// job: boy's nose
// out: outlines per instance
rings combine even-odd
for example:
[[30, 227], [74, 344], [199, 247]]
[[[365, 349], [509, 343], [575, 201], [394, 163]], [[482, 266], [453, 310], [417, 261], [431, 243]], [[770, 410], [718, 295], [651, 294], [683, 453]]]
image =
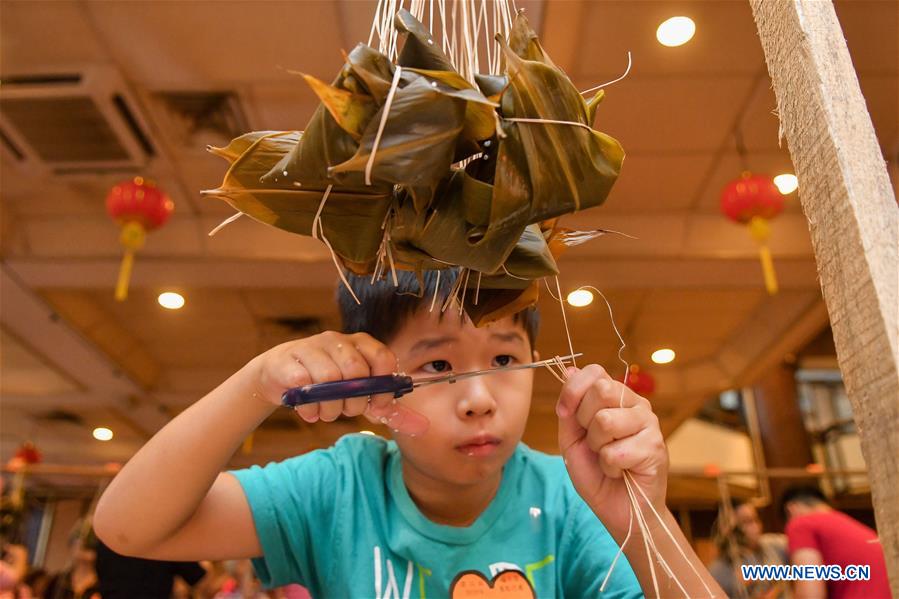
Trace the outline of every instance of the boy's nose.
[[496, 403], [492, 394], [486, 384], [485, 377], [474, 377], [470, 379], [461, 381], [454, 383], [460, 386], [459, 392], [460, 396], [460, 400], [457, 405], [460, 417], [465, 418], [488, 415], [493, 414], [496, 409]]

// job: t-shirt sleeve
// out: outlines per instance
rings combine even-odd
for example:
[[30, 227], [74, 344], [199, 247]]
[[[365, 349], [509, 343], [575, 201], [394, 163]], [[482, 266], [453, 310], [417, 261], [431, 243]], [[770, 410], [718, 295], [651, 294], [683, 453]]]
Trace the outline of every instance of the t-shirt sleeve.
[[572, 502], [571, 515], [566, 525], [560, 545], [560, 554], [564, 555], [561, 572], [563, 589], [565, 597], [601, 597], [607, 599], [643, 598], [643, 592], [626, 556], [622, 553], [618, 559], [604, 592], [600, 594], [599, 589], [618, 551], [619, 547], [602, 523], [579, 497], [575, 496]]
[[293, 582], [309, 587], [313, 582], [315, 572], [328, 572], [325, 563], [331, 554], [340, 549], [327, 542], [324, 547], [316, 543], [315, 531], [332, 531], [335, 501], [339, 491], [339, 466], [332, 450], [318, 450], [305, 455], [262, 467], [257, 466], [232, 472], [242, 486], [252, 513], [263, 556], [252, 560], [255, 570], [262, 583], [267, 587], [282, 586]]
[[813, 519], [809, 518], [798, 517], [790, 520], [787, 525], [785, 531], [788, 541], [789, 553], [792, 555], [796, 550], [807, 548], [821, 550], [814, 525]]

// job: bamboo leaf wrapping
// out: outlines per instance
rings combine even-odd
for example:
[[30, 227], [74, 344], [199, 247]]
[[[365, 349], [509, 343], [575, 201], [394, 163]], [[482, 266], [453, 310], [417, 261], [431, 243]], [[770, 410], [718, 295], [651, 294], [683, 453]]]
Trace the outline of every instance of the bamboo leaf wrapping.
[[508, 40], [499, 39], [505, 71], [502, 75], [475, 74], [473, 85], [459, 74], [423, 25], [403, 9], [395, 17], [396, 30], [406, 37], [396, 64], [375, 49], [359, 43], [345, 58], [345, 64], [330, 85], [306, 74], [302, 76], [321, 101], [304, 131], [261, 131], [240, 136], [224, 148], [209, 148], [230, 163], [221, 187], [204, 193], [223, 200], [260, 222], [302, 235], [311, 235], [314, 218], [320, 207], [323, 232], [344, 266], [359, 274], [385, 273], [387, 259], [391, 267], [415, 271], [443, 268], [469, 268], [463, 306], [472, 320], [479, 325], [514, 313], [537, 300], [540, 278], [558, 274], [557, 258], [565, 248], [598, 236], [602, 232], [575, 232], [557, 227], [556, 217], [603, 203], [620, 171], [625, 154], [617, 140], [591, 128], [603, 93], [602, 89], [586, 102], [564, 73], [554, 65], [521, 13], [516, 18]]

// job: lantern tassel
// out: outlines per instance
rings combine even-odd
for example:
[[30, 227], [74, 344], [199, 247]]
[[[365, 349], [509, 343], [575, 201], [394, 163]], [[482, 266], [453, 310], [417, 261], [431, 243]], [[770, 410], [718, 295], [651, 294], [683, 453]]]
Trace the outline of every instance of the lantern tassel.
[[774, 295], [778, 293], [778, 284], [770, 250], [767, 245], [762, 245], [759, 250], [760, 259], [762, 267], [765, 284], [766, 289], [769, 295]]
[[127, 300], [128, 291], [133, 265], [135, 252], [143, 246], [146, 238], [146, 230], [142, 224], [136, 221], [128, 221], [122, 227], [120, 238], [121, 243], [125, 249], [125, 252], [121, 264], [115, 291], [115, 298], [118, 302]]
[[115, 292], [115, 299], [121, 302], [127, 299], [129, 285], [134, 259], [134, 252], [127, 248], [121, 262]]
[[750, 233], [755, 240], [759, 245], [759, 253], [763, 274], [766, 289], [769, 295], [775, 295], [778, 291], [778, 284], [771, 254], [766, 242], [770, 234], [770, 229], [767, 220], [757, 216], [751, 219], [748, 224]]

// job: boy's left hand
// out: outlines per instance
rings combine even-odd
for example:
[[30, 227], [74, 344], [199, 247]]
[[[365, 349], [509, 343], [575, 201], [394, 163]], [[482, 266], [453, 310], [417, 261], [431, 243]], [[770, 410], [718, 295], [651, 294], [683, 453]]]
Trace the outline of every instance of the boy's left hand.
[[[612, 378], [598, 365], [592, 364], [582, 369], [568, 368], [569, 377], [562, 388], [557, 406], [560, 448], [571, 478], [577, 491], [614, 536], [620, 539], [626, 534], [630, 518], [630, 502], [621, 471], [628, 470], [659, 513], [665, 510], [668, 463], [668, 456], [657, 418], [647, 400]], [[642, 506], [645, 502], [639, 491], [635, 491]], [[647, 514], [647, 521], [655, 518]]]

